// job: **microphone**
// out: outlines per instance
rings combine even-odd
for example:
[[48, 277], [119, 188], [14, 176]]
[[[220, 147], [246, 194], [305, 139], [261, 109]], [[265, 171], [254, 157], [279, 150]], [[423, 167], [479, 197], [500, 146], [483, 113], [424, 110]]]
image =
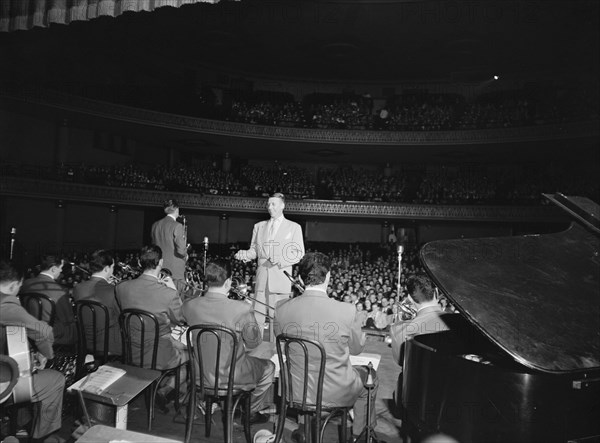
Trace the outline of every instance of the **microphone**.
[[12, 227], [10, 233], [10, 254], [9, 259], [11, 260], [13, 259], [14, 247], [16, 235], [16, 228], [14, 227]]
[[88, 270], [79, 266], [73, 262], [66, 262], [74, 268], [78, 269], [88, 274], [89, 275], [91, 275], [91, 272]]
[[398, 249], [398, 254], [401, 255], [403, 253], [404, 249], [403, 245], [398, 245], [397, 251]]
[[208, 249], [209, 241], [208, 237], [205, 236], [203, 240], [204, 248], [207, 249]]
[[286, 270], [283, 271], [286, 276], [292, 283], [293, 287], [295, 287], [299, 292], [301, 294], [303, 293], [305, 289], [302, 284], [292, 277]]

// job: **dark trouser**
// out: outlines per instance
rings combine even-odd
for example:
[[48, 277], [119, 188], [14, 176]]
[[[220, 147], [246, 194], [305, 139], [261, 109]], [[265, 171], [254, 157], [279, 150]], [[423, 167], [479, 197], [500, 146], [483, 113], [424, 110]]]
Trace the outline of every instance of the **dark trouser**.
[[39, 371], [33, 375], [33, 389], [32, 402], [34, 402], [33, 409], [33, 428], [32, 437], [36, 439], [41, 438], [56, 431], [60, 430], [62, 423], [61, 419], [63, 400], [63, 395], [65, 384], [65, 377], [60, 372], [50, 369], [45, 369]]

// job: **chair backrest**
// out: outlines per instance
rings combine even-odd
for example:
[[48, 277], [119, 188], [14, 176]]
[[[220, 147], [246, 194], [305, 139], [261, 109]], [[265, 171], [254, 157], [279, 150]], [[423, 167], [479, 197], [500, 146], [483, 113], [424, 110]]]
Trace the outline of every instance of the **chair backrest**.
[[[279, 334], [276, 339], [276, 345], [280, 369], [281, 390], [287, 402], [294, 407], [305, 410], [311, 407], [316, 409], [317, 414], [321, 414], [322, 402], [323, 382], [325, 373], [326, 355], [324, 348], [318, 341], [293, 336], [285, 334]], [[301, 392], [294, 392], [293, 374], [301, 380]], [[316, 401], [308, 402], [311, 390], [316, 389]], [[318, 367], [318, 372], [315, 385], [314, 367]]]
[[[186, 334], [188, 348], [191, 364], [192, 379], [197, 385], [199, 381], [201, 394], [227, 396], [231, 401], [234, 386], [238, 340], [236, 333], [229, 328], [215, 324], [198, 324], [189, 327]], [[221, 373], [223, 368], [228, 368], [227, 387], [223, 388]], [[225, 341], [229, 342], [224, 346]], [[193, 363], [197, 361], [199, 365]]]
[[[119, 316], [119, 321], [122, 339], [123, 363], [131, 365], [152, 369], [156, 369], [159, 339], [159, 323], [155, 315], [147, 311], [136, 309], [124, 309]], [[151, 353], [147, 356], [148, 351], [151, 347]], [[145, 357], [149, 357], [150, 365], [147, 364], [148, 359]]]
[[[94, 357], [101, 356], [103, 364], [108, 360], [109, 337], [109, 315], [108, 308], [100, 302], [93, 300], [80, 300], [75, 303], [77, 316], [80, 351], [80, 356], [90, 352]], [[100, 331], [102, 347], [100, 349], [98, 337]], [[99, 331], [98, 326], [99, 321], [103, 323], [99, 325], [104, 329]]]
[[[54, 300], [47, 295], [42, 293], [29, 292], [25, 293], [19, 294], [21, 304], [27, 312], [41, 321], [45, 321], [53, 328], [56, 317], [56, 304]], [[48, 304], [50, 313], [47, 320], [44, 319], [44, 304]]]
[[19, 378], [19, 369], [16, 361], [11, 357], [7, 355], [0, 355], [0, 404], [9, 398]]

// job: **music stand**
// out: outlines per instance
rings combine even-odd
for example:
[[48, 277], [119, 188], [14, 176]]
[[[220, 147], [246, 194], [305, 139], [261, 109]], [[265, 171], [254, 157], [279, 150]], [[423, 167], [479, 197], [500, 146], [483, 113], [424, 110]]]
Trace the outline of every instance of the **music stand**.
[[371, 408], [373, 407], [372, 402], [372, 392], [374, 387], [374, 383], [372, 374], [373, 366], [370, 360], [367, 366], [368, 370], [367, 380], [364, 385], [367, 389], [368, 393], [367, 400], [367, 409], [366, 424], [364, 428], [358, 436], [355, 441], [360, 441], [364, 434], [365, 437], [365, 443], [385, 443], [378, 439], [375, 431], [371, 423]]

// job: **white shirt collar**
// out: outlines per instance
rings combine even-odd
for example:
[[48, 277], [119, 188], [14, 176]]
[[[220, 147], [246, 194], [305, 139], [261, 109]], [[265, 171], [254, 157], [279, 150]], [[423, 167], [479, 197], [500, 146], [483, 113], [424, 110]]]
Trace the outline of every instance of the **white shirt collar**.
[[99, 274], [95, 274], [97, 273], [93, 274], [92, 273], [92, 277], [93, 277], [105, 280], [108, 284], [109, 282], [109, 280], [103, 276]]
[[326, 290], [318, 287], [308, 287], [304, 290], [307, 291], [311, 291], [322, 292], [322, 293], [327, 295], [327, 294]]
[[171, 213], [172, 214], [167, 214], [167, 216], [172, 218], [172, 219], [176, 221], [176, 217], [175, 215]]
[[53, 280], [55, 280], [54, 276], [51, 274], [45, 271], [43, 271], [39, 273], [41, 274], [39, 275], [44, 275], [52, 279]]

